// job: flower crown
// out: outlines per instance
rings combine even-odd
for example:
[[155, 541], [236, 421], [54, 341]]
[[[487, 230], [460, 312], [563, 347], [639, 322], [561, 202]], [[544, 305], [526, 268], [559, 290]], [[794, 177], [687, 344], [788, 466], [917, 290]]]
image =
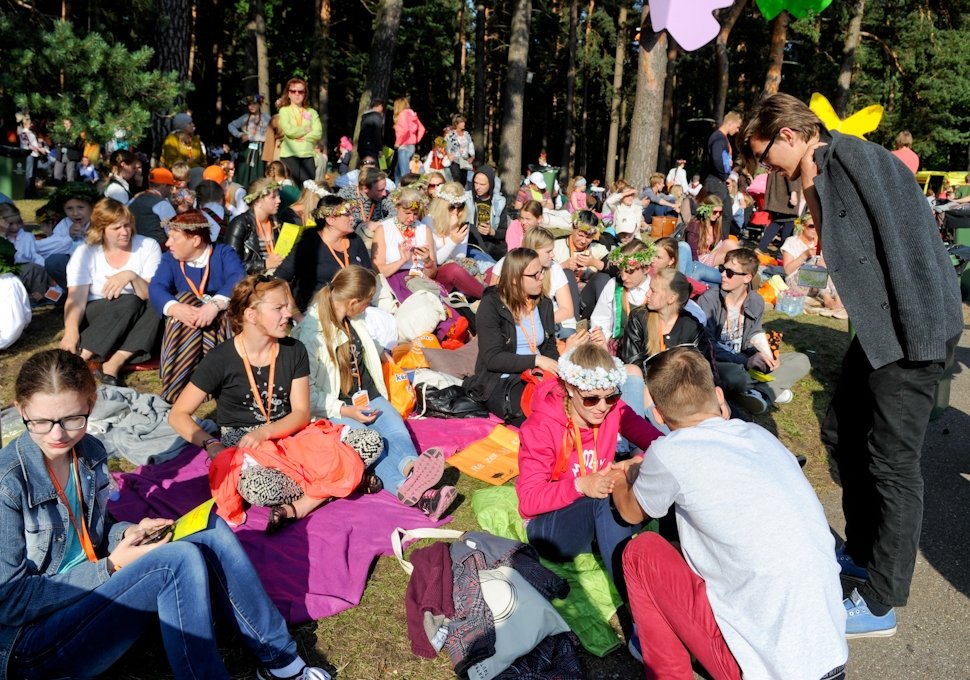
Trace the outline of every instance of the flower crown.
[[313, 215], [316, 220], [321, 221], [328, 217], [337, 217], [352, 214], [358, 202], [350, 200], [345, 200], [341, 203], [334, 206], [319, 206], [313, 211]]
[[560, 379], [582, 391], [589, 391], [613, 389], [617, 390], [625, 383], [627, 375], [622, 360], [613, 357], [614, 368], [607, 370], [601, 367], [593, 368], [583, 368], [572, 362], [571, 358], [576, 349], [572, 349], [558, 360], [558, 371]]
[[319, 185], [316, 181], [308, 179], [304, 181], [303, 185], [304, 189], [314, 192], [320, 199], [332, 194], [324, 188]]
[[397, 207], [418, 212], [423, 215], [427, 208], [428, 198], [420, 194], [419, 200], [413, 200], [406, 203], [400, 203], [399, 200], [404, 190], [412, 188], [410, 187], [397, 187], [390, 195], [393, 204]]
[[465, 199], [464, 195], [459, 195], [451, 193], [447, 190], [440, 190], [436, 192], [436, 197], [446, 202], [450, 205], [465, 205]]
[[709, 221], [715, 207], [713, 204], [707, 203], [701, 203], [697, 208], [695, 212], [698, 216], [707, 221]]
[[581, 219], [581, 215], [584, 213], [590, 213], [594, 215], [596, 214], [591, 211], [585, 210], [579, 210], [572, 214], [571, 224], [572, 228], [581, 231], [599, 234], [602, 229], [602, 221], [596, 216], [596, 224], [591, 225]]
[[633, 253], [623, 253], [621, 248], [617, 247], [612, 250], [609, 256], [609, 262], [615, 265], [621, 270], [634, 267], [638, 268], [647, 266], [654, 259], [656, 252], [656, 246], [652, 243], [644, 243], [646, 247]]
[[279, 183], [273, 182], [264, 187], [259, 191], [245, 195], [243, 201], [250, 205], [256, 201], [274, 192], [279, 190], [281, 185]]

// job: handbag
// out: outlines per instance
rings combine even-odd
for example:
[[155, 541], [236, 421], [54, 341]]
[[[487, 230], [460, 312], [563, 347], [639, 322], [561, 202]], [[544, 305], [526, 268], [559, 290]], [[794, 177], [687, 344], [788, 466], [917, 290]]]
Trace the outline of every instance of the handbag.
[[416, 394], [405, 371], [393, 361], [385, 361], [382, 366], [383, 375], [388, 394], [388, 400], [398, 413], [406, 420], [414, 409], [416, 401]]
[[438, 388], [426, 383], [421, 383], [416, 389], [416, 405], [414, 411], [415, 415], [419, 416], [439, 418], [489, 418], [489, 412], [480, 404], [471, 399], [460, 385], [453, 385], [443, 388]]

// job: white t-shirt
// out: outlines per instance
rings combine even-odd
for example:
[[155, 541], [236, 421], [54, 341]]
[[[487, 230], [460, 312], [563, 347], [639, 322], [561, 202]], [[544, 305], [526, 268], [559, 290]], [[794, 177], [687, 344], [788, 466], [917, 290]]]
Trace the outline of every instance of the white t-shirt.
[[[68, 263], [67, 270], [68, 287], [90, 285], [88, 301], [102, 299], [103, 286], [108, 278], [122, 271], [132, 271], [145, 281], [150, 281], [159, 265], [161, 257], [161, 249], [156, 240], [135, 234], [132, 240], [132, 248], [127, 262], [119, 269], [114, 268], [106, 261], [102, 245], [91, 246], [86, 244], [79, 247], [72, 255]], [[122, 289], [122, 294], [135, 294], [133, 287], [129, 284]]]
[[[552, 261], [549, 268], [550, 272], [550, 286], [548, 296], [552, 301], [554, 305], [554, 309], [559, 309], [556, 301], [555, 294], [564, 286], [568, 286], [568, 281], [561, 265], [557, 261]], [[493, 281], [497, 282], [500, 277], [504, 261], [504, 257], [494, 264], [492, 268], [492, 273]]]
[[[605, 286], [598, 299], [590, 318], [590, 330], [601, 329], [607, 339], [613, 337], [613, 332], [616, 321], [616, 306], [615, 302], [616, 286], [616, 279], [611, 279]], [[627, 290], [628, 300], [631, 309], [645, 304], [651, 277], [647, 275], [641, 285]]]
[[773, 435], [754, 423], [711, 418], [693, 427], [676, 430], [652, 443], [644, 458], [633, 492], [647, 515], [662, 518], [673, 504], [682, 548], [687, 564], [705, 580], [710, 605], [725, 640], [747, 680], [766, 679], [815, 680], [846, 661], [848, 653], [844, 630], [846, 617], [833, 538], [820, 503], [793, 456]]

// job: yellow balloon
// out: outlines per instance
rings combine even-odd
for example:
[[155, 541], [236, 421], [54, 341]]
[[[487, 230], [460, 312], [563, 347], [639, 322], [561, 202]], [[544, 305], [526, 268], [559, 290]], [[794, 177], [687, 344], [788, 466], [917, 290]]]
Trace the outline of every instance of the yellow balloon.
[[831, 131], [837, 131], [843, 134], [856, 136], [865, 140], [865, 135], [875, 130], [880, 124], [884, 110], [882, 105], [870, 105], [841, 120], [825, 96], [819, 93], [813, 93], [810, 102], [810, 109], [819, 116], [825, 126]]

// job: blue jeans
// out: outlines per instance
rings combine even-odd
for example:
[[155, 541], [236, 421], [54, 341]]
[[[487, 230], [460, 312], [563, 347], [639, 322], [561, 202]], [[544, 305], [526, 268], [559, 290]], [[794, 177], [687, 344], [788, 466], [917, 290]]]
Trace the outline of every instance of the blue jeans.
[[[626, 380], [621, 389], [621, 399], [634, 410], [637, 414], [642, 416], [658, 429], [665, 434], [669, 433], [669, 428], [665, 425], [658, 424], [654, 417], [652, 408], [645, 414], [644, 394], [645, 380], [638, 376], [628, 375]], [[626, 441], [621, 435], [620, 442], [622, 443]]]
[[719, 286], [721, 282], [721, 273], [717, 268], [709, 266], [697, 261], [691, 261], [688, 266], [686, 275], [701, 282]]
[[569, 561], [581, 554], [591, 552], [593, 539], [597, 542], [600, 556], [611, 579], [616, 583], [615, 574], [622, 575], [621, 561], [623, 544], [635, 533], [637, 527], [621, 525], [614, 516], [609, 498], [599, 499], [582, 497], [566, 507], [540, 515], [529, 521], [526, 528], [529, 541], [542, 557], [557, 562]]
[[409, 167], [410, 161], [415, 151], [415, 145], [404, 145], [397, 148], [396, 167], [394, 181], [400, 183], [401, 178], [410, 172]]
[[68, 286], [67, 283], [66, 271], [70, 256], [69, 254], [54, 254], [47, 257], [45, 261], [45, 268], [49, 276], [61, 287], [66, 291]]
[[94, 678], [108, 669], [147, 631], [160, 623], [163, 643], [174, 677], [179, 678], [230, 679], [217, 648], [213, 628], [213, 614], [220, 614], [233, 623], [245, 643], [265, 668], [283, 668], [298, 658], [297, 648], [279, 611], [266, 594], [246, 553], [224, 521], [213, 515], [208, 529], [154, 550], [113, 574], [109, 580], [77, 601], [23, 629], [13, 651], [10, 670], [16, 678]]
[[385, 449], [375, 466], [374, 471], [381, 480], [386, 491], [395, 494], [405, 478], [403, 470], [406, 465], [416, 459], [418, 454], [411, 438], [410, 433], [400, 415], [385, 398], [378, 396], [370, 399], [370, 407], [382, 411], [373, 423], [366, 425], [350, 418], [331, 418], [331, 422], [343, 424], [355, 429], [369, 428], [378, 432], [385, 441]]

